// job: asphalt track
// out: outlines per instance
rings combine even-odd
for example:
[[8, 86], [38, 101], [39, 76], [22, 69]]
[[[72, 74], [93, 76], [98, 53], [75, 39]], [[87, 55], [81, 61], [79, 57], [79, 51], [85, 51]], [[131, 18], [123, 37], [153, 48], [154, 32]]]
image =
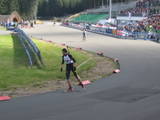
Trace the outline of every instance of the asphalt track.
[[0, 30], [0, 35], [7, 35], [11, 33], [12, 32]]
[[160, 120], [160, 44], [148, 41], [138, 40], [122, 40], [105, 36], [95, 34], [91, 33], [87, 33], [87, 40], [85, 41], [82, 40], [82, 32], [77, 30], [62, 27], [58, 26], [54, 26], [47, 24], [49, 25], [39, 26], [36, 29], [26, 30], [27, 33], [33, 36], [48, 40], [52, 40], [58, 43], [65, 43], [72, 46], [77, 47], [81, 47], [87, 50], [94, 51], [94, 52], [101, 51], [107, 56], [118, 58], [120, 62], [121, 68], [121, 73], [113, 75], [107, 78], [102, 79], [97, 81], [83, 90], [80, 88], [76, 87], [76, 91], [72, 93], [66, 93], [61, 90], [44, 94], [30, 96], [12, 99], [11, 101], [5, 102], [0, 102], [0, 120]]

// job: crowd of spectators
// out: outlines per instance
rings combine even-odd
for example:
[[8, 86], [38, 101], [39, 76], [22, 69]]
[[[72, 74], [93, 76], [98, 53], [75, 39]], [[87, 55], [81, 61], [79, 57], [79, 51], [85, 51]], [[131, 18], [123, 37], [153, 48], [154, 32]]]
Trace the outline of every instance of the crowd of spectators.
[[159, 9], [160, 4], [160, 0], [139, 0], [138, 2], [137, 0], [136, 7], [134, 8], [128, 9], [121, 11], [120, 12], [121, 15], [127, 15], [131, 14], [133, 16], [147, 16], [152, 14], [156, 14], [160, 12], [160, 7]]
[[[145, 29], [146, 32], [148, 32], [152, 30], [154, 32], [160, 33], [160, 15], [154, 15], [150, 17], [145, 20], [142, 21], [138, 24], [141, 26]], [[153, 29], [150, 29], [151, 28]]]
[[140, 0], [136, 3], [136, 7], [141, 8], [146, 8], [147, 7], [148, 8], [158, 6], [160, 5], [160, 0]]
[[144, 17], [148, 15], [149, 13], [149, 8], [130, 8], [132, 9], [128, 9], [120, 12], [120, 15], [130, 16], [128, 15], [131, 14], [131, 16], [144, 16]]
[[160, 0], [139, 0], [138, 2], [137, 0], [136, 6], [135, 8], [127, 9], [120, 12], [122, 14], [120, 15], [125, 15], [130, 17], [133, 16], [140, 16], [147, 17], [147, 18], [141, 21], [133, 22], [130, 21], [125, 24], [126, 25], [120, 26], [120, 28], [121, 30], [129, 32], [133, 34], [138, 33], [143, 33], [147, 34], [147, 38], [151, 39], [152, 38], [156, 38], [156, 36], [159, 36], [159, 40], [160, 38], [160, 7]]
[[18, 23], [19, 22], [15, 22], [11, 21], [13, 22], [0, 22], [0, 26], [3, 26], [7, 28], [7, 29], [11, 27], [17, 28], [15, 27], [28, 28], [33, 28], [34, 26], [34, 24], [37, 24], [33, 21], [25, 21]]
[[132, 35], [140, 34], [144, 34], [147, 40], [148, 39], [157, 39], [157, 36], [159, 40], [160, 38], [160, 15], [156, 14], [158, 15], [153, 15], [149, 17], [148, 18], [141, 21], [133, 22], [129, 22], [123, 26], [120, 26], [119, 30], [120, 29], [124, 31], [127, 31], [128, 33], [132, 33]]
[[124, 29], [131, 32], [135, 31], [140, 32], [151, 32], [152, 31], [153, 32], [160, 33], [160, 15], [154, 15], [152, 16], [151, 16], [146, 19], [145, 19], [142, 21], [131, 23], [126, 24], [124, 27]]

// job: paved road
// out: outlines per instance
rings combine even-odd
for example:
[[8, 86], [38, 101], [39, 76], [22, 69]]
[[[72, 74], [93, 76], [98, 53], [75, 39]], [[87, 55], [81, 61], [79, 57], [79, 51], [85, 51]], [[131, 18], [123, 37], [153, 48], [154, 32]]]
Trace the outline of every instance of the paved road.
[[0, 102], [0, 119], [3, 120], [160, 120], [160, 54], [160, 45], [153, 42], [147, 41], [126, 40], [122, 40], [108, 37], [91, 33], [87, 33], [87, 40], [85, 41], [82, 40], [82, 32], [77, 30], [62, 27], [58, 26], [52, 26], [48, 24], [47, 25], [41, 26], [41, 25], [34, 29], [26, 30], [27, 33], [35, 37], [42, 38], [48, 40], [52, 40], [58, 43], [65, 43], [72, 46], [85, 48], [84, 49], [96, 52], [97, 51], [103, 51], [105, 55], [116, 58], [120, 59], [121, 69], [121, 74], [116, 74], [98, 81], [87, 87], [86, 89], [82, 90], [76, 87], [77, 91], [72, 93], [65, 93], [61, 90], [44, 94], [18, 98], [12, 100], [8, 102]]
[[11, 33], [10, 31], [6, 31], [0, 30], [0, 35], [7, 35]]

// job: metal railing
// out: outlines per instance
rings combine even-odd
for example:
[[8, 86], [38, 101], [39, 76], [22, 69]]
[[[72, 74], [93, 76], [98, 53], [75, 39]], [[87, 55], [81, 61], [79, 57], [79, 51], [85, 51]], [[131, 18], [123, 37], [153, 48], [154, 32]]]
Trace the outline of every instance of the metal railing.
[[[130, 32], [120, 31], [122, 32], [121, 35], [119, 35], [117, 30], [115, 30], [104, 28], [96, 28], [96, 27], [93, 29], [85, 29], [89, 32], [90, 32], [104, 35], [117, 38], [123, 39], [127, 39], [140, 40], [150, 40], [155, 42], [160, 43], [160, 34], [158, 33], [153, 33], [151, 34], [147, 32]], [[83, 26], [79, 27], [80, 26], [72, 26], [72, 24], [68, 24], [70, 25], [64, 25], [67, 27], [71, 27], [71, 28], [83, 30], [84, 28]]]
[[18, 28], [14, 30], [16, 31], [14, 32], [17, 32], [17, 34], [20, 40], [20, 42], [25, 51], [28, 58], [29, 65], [32, 67], [32, 66], [37, 65], [38, 67], [42, 67], [44, 65], [40, 51], [34, 42], [28, 37], [24, 31]]

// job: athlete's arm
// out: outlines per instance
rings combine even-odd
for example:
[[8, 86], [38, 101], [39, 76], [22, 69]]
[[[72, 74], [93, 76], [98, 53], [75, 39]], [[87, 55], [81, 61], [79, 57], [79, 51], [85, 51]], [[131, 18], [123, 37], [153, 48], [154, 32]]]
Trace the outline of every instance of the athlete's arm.
[[76, 61], [72, 55], [71, 54], [67, 55], [72, 59], [75, 64], [76, 62]]
[[77, 66], [76, 61], [72, 55], [70, 53], [69, 56], [73, 61], [74, 62], [73, 65], [75, 68]]
[[64, 66], [64, 58], [63, 57], [65, 56], [62, 56], [61, 68], [60, 70], [62, 73]]

